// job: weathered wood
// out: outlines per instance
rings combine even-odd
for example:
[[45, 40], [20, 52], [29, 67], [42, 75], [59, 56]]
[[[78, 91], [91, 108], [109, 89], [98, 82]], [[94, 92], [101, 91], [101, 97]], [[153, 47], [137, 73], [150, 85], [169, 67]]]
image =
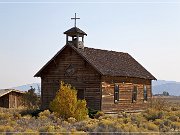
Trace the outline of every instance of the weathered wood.
[[[125, 110], [141, 110], [147, 108], [147, 102], [144, 101], [144, 85], [146, 85], [147, 91], [147, 97], [149, 100], [152, 96], [151, 87], [151, 80], [147, 79], [127, 77], [103, 76], [91, 65], [85, 60], [75, 51], [71, 47], [67, 46], [46, 68], [46, 70], [43, 70], [41, 74], [41, 85], [42, 91], [41, 95], [42, 103], [42, 109], [45, 109], [49, 108], [49, 104], [54, 98], [56, 93], [59, 88], [60, 80], [70, 84], [77, 89], [85, 91], [77, 93], [82, 95], [78, 95], [78, 97], [83, 98], [87, 101], [87, 106], [92, 109], [101, 110], [105, 112], [115, 112]], [[114, 101], [114, 87], [115, 83], [119, 85], [119, 101], [117, 102]], [[132, 98], [134, 86], [137, 86], [138, 90], [137, 91], [137, 100], [132, 102]]]
[[9, 107], [9, 95], [7, 94], [3, 96], [0, 98], [0, 107], [10, 108]]
[[[148, 99], [152, 97], [151, 86], [151, 80], [148, 80], [136, 78], [118, 77], [102, 77], [102, 106], [101, 110], [105, 112], [115, 112], [125, 110], [141, 110], [146, 108], [147, 107], [147, 103], [148, 102], [144, 101], [144, 85], [146, 85], [147, 89], [147, 95]], [[120, 98], [118, 102], [114, 103], [114, 85], [117, 84], [119, 85], [119, 98]], [[138, 90], [137, 91], [137, 100], [134, 102], [132, 102], [132, 94], [134, 86], [137, 86]]]
[[19, 108], [17, 107], [22, 106], [23, 102], [22, 99], [23, 93], [15, 92], [16, 91], [12, 91], [8, 93], [1, 97], [0, 98], [0, 107], [11, 108]]
[[[47, 69], [43, 74], [41, 79], [42, 97], [42, 108], [44, 109], [49, 107], [49, 103], [54, 99], [56, 93], [59, 88], [60, 81], [63, 81], [70, 84], [78, 90], [79, 88], [80, 90], [84, 89], [85, 93], [84, 92], [84, 97], [87, 102], [88, 107], [93, 109], [100, 110], [101, 99], [100, 90], [101, 78], [99, 74], [94, 69], [91, 65], [90, 65], [80, 56], [74, 51], [70, 48], [66, 47], [63, 51], [58, 57], [55, 61], [54, 59], [55, 63], [50, 64]], [[68, 75], [66, 73], [67, 69], [71, 64], [74, 69], [72, 74]]]

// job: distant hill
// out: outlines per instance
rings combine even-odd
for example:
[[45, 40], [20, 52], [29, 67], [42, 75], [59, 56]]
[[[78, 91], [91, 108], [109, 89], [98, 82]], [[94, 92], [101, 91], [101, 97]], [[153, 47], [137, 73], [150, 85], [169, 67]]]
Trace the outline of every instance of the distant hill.
[[180, 82], [172, 81], [158, 80], [157, 81], [153, 81], [152, 84], [152, 90], [153, 94], [161, 94], [164, 92], [162, 91], [167, 91], [170, 95], [179, 96], [180, 96]]
[[180, 82], [172, 81], [160, 80], [156, 80], [158, 81], [152, 81], [152, 84], [153, 86], [165, 84], [169, 83], [180, 84]]
[[[165, 91], [169, 92], [170, 95], [179, 96], [180, 96], [180, 82], [173, 81], [157, 80], [158, 81], [153, 81], [152, 84], [152, 88], [153, 94], [162, 94], [164, 90]], [[40, 83], [34, 83], [25, 85], [14, 87], [12, 88], [17, 89], [22, 91], [26, 91], [30, 89], [30, 85], [31, 86], [36, 89], [37, 94], [38, 92], [38, 85], [39, 87], [41, 86]]]
[[22, 91], [28, 91], [31, 87], [31, 85], [34, 89], [35, 87], [35, 92], [38, 93], [38, 86], [41, 90], [41, 84], [39, 83], [31, 83], [33, 84], [28, 84], [20, 86], [14, 87], [12, 88], [15, 89]]

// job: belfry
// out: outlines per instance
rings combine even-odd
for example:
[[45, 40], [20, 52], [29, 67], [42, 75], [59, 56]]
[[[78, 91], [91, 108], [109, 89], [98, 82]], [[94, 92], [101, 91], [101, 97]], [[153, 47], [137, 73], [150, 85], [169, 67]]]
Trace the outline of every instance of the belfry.
[[84, 49], [84, 35], [88, 36], [87, 35], [84, 31], [83, 31], [77, 27], [76, 26], [76, 20], [81, 18], [76, 18], [76, 14], [75, 12], [75, 16], [74, 18], [70, 18], [75, 20], [75, 24], [74, 27], [64, 32], [65, 35], [66, 33], [66, 44], [70, 43], [71, 44], [75, 46], [76, 48], [80, 49]]

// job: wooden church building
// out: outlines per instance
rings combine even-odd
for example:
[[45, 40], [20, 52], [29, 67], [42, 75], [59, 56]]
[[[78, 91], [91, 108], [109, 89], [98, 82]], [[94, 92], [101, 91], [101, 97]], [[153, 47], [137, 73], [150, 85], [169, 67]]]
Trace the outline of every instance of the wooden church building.
[[53, 100], [58, 89], [59, 89], [60, 81], [63, 81], [70, 84], [76, 88], [78, 92], [77, 95], [79, 99], [86, 99], [88, 108], [99, 110], [106, 112], [113, 112], [135, 110], [142, 110], [147, 107], [147, 103], [152, 97], [152, 88], [151, 81], [157, 79], [149, 72], [139, 63], [130, 55], [127, 53], [112, 51], [91, 48], [85, 47], [84, 36], [87, 36], [87, 34], [76, 26], [76, 14], [75, 16], [75, 23], [75, 27], [72, 28], [64, 32], [66, 36], [66, 43], [64, 47], [48, 62], [35, 74], [35, 77], [41, 77], [41, 87], [42, 109], [45, 109], [49, 107], [49, 103]]

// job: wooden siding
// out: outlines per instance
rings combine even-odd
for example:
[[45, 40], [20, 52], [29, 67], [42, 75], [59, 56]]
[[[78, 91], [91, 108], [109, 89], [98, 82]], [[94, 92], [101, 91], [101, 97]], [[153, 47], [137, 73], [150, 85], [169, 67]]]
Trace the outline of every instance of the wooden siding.
[[1, 97], [0, 98], [0, 107], [9, 108], [9, 94], [7, 94]]
[[23, 104], [22, 99], [22, 93], [18, 93], [13, 91], [1, 97], [0, 98], [0, 107], [11, 108], [17, 108]]
[[13, 91], [9, 93], [9, 108], [17, 108], [23, 104], [22, 97], [23, 99], [22, 95], [24, 95], [22, 93], [18, 93]]
[[61, 54], [57, 56], [55, 60], [48, 65], [47, 69], [43, 73], [41, 77], [42, 99], [42, 109], [47, 109], [49, 106], [50, 100], [51, 102], [54, 98], [56, 93], [59, 88], [60, 81], [65, 81], [63, 82], [68, 83], [75, 87], [77, 90], [80, 89], [84, 89], [84, 96], [88, 107], [93, 109], [100, 110], [101, 106], [101, 92], [100, 90], [101, 78], [98, 72], [94, 70], [94, 68], [88, 63], [78, 54], [71, 48], [70, 47], [66, 47], [61, 53]]
[[[138, 110], [142, 110], [147, 108], [147, 104], [148, 100], [151, 99], [152, 95], [151, 88], [151, 80], [140, 79], [138, 78], [119, 77], [102, 77], [102, 106], [101, 110], [105, 112], [116, 112], [121, 111]], [[114, 85], [117, 84], [119, 85], [119, 101], [115, 103], [114, 102]], [[137, 100], [134, 102], [132, 102], [132, 93], [135, 85], [138, 88], [137, 93]], [[143, 86], [146, 85], [147, 89], [147, 98], [148, 96], [147, 102], [145, 100], [144, 102], [144, 97]]]
[[[60, 81], [63, 81], [72, 85], [78, 90], [84, 90], [83, 95], [85, 96], [77, 96], [80, 97], [84, 97], [87, 102], [87, 106], [92, 109], [99, 110], [106, 112], [114, 112], [126, 110], [141, 110], [147, 108], [147, 103], [144, 99], [143, 85], [146, 85], [147, 91], [147, 97], [148, 101], [152, 96], [151, 87], [151, 79], [145, 79], [129, 77], [125, 77], [103, 76], [97, 71], [85, 60], [88, 55], [86, 57], [82, 56], [83, 52], [79, 54], [80, 50], [74, 50], [71, 46], [66, 46], [57, 56], [53, 58], [41, 72], [41, 86], [42, 92], [41, 90], [42, 109], [46, 109], [49, 108], [49, 104], [54, 98], [59, 87]], [[114, 104], [114, 85], [115, 83], [119, 85], [120, 92], [119, 93], [120, 100]], [[134, 86], [137, 86], [138, 90], [137, 91], [137, 100], [132, 103], [132, 95]], [[100, 67], [103, 65], [102, 63]], [[81, 93], [83, 92], [78, 92]]]

